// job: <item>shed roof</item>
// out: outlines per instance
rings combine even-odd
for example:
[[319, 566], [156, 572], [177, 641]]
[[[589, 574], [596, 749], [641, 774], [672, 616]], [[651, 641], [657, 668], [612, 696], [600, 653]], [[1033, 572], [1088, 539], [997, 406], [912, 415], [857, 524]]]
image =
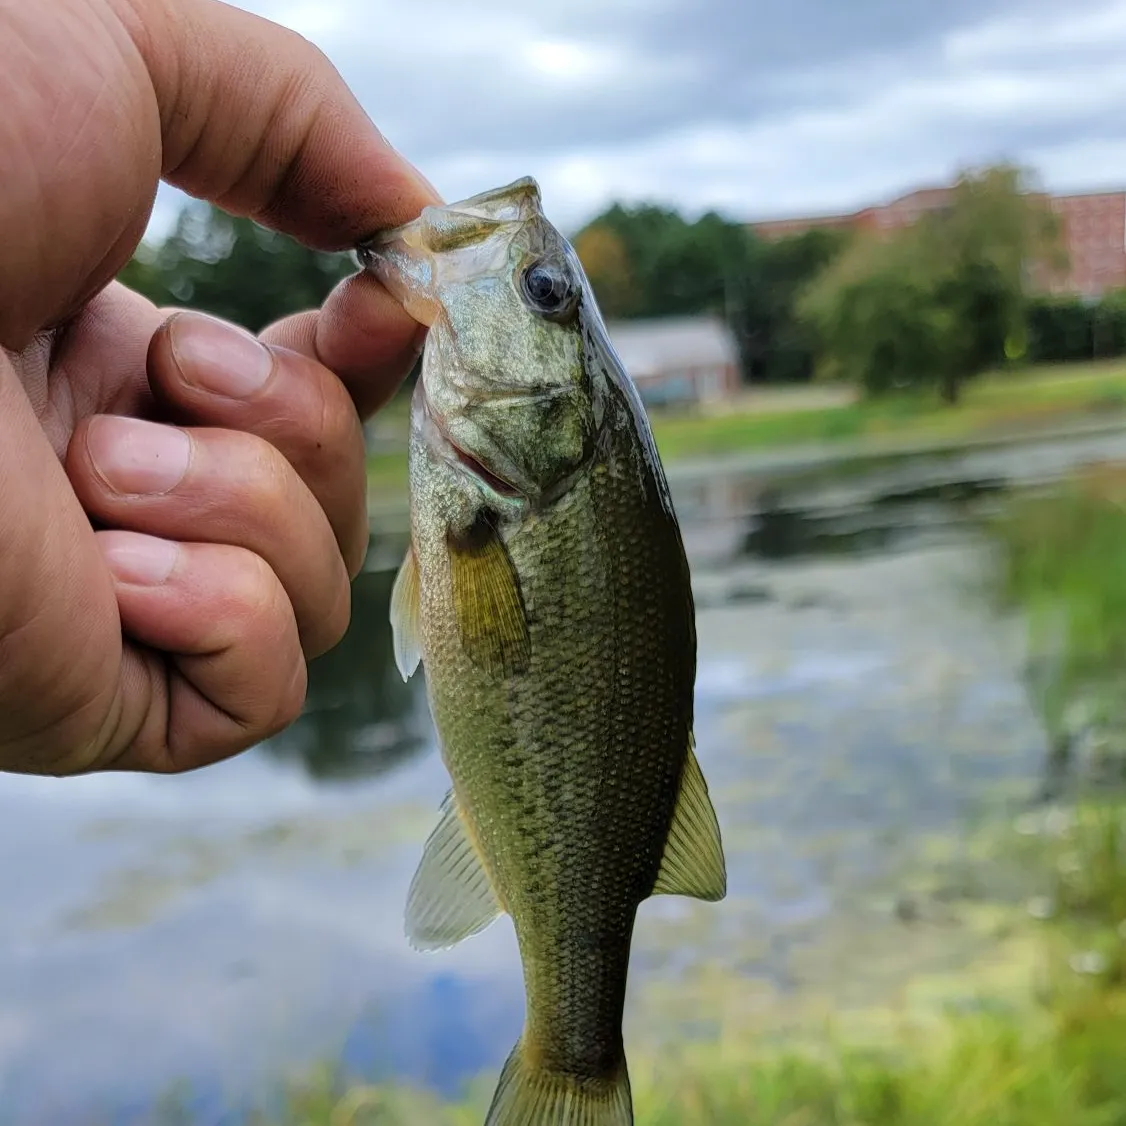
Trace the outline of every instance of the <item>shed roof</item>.
[[720, 366], [737, 364], [738, 356], [734, 339], [725, 322], [720, 317], [697, 316], [660, 318], [610, 322], [607, 327], [612, 342], [631, 377], [635, 379], [655, 378], [670, 370], [682, 370], [696, 366]]

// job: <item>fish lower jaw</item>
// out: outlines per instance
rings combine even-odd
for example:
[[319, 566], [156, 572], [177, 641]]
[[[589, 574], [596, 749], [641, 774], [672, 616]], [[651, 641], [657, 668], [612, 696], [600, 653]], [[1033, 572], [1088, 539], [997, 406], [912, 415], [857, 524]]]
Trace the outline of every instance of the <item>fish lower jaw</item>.
[[453, 441], [438, 415], [433, 409], [423, 387], [421, 398], [423, 417], [423, 432], [428, 442], [449, 462], [472, 476], [495, 494], [506, 499], [515, 499], [523, 496], [523, 492], [509, 481], [485, 466], [482, 462]]
[[493, 473], [489, 470], [478, 460], [453, 443], [449, 442], [450, 449], [457, 464], [487, 486], [490, 490], [498, 495], [509, 499], [513, 499], [521, 496], [521, 491], [504, 479]]

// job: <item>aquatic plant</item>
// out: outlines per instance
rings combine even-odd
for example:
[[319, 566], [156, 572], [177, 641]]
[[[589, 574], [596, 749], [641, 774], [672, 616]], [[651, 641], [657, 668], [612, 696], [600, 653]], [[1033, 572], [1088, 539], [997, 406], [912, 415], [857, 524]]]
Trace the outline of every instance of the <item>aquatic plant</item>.
[[[795, 1047], [732, 1038], [682, 1045], [672, 1056], [639, 1058], [632, 1067], [638, 1126], [1114, 1126], [1126, 1121], [1126, 926], [1126, 804], [1106, 801], [1069, 806], [1046, 805], [1018, 817], [1014, 826], [990, 838], [1000, 859], [1019, 865], [1025, 876], [1021, 884], [1037, 891], [1026, 911], [1041, 946], [1044, 971], [1033, 980], [1025, 1004], [993, 1003], [985, 996], [972, 1011], [951, 1011], [924, 1023], [904, 1021], [895, 1040], [880, 1048], [848, 1040], [847, 1035]], [[248, 1126], [481, 1126], [493, 1079], [484, 1075], [459, 1104], [443, 1103], [431, 1094], [393, 1085], [351, 1085], [330, 1065], [286, 1085], [276, 1111], [249, 1117]], [[180, 1120], [166, 1119], [158, 1126], [180, 1126]]]
[[[670, 1058], [637, 1058], [632, 1067], [638, 1126], [1116, 1126], [1126, 1122], [1126, 802], [1105, 792], [1096, 800], [1041, 806], [1020, 816], [1012, 830], [989, 841], [989, 853], [1020, 868], [1012, 887], [1031, 893], [1027, 903], [1012, 910], [1033, 933], [1038, 965], [1022, 1004], [981, 997], [972, 1011], [950, 1011], [923, 1024], [905, 1020], [895, 1041], [878, 1048], [839, 1036], [798, 1048], [731, 1037], [683, 1046]], [[1036, 695], [1045, 714], [1065, 715], [1091, 686], [1122, 684], [1126, 674], [1126, 472], [1107, 467], [1079, 477], [1060, 492], [1015, 500], [990, 527], [997, 550], [996, 591], [1005, 604], [1028, 615], [1033, 651], [1053, 665], [1053, 676], [1032, 684], [1036, 694], [1047, 682], [1055, 696]], [[480, 1126], [494, 1077], [486, 1076], [458, 1104], [442, 1103], [432, 1095], [391, 1085], [351, 1086], [330, 1067], [289, 1084], [277, 1110], [249, 1119], [250, 1126]]]
[[[1111, 1126], [1126, 1120], [1126, 1071], [1121, 1054], [1126, 1038], [1126, 994], [1088, 987], [1059, 1009], [1019, 1015], [987, 1014], [953, 1019], [940, 1032], [908, 1038], [896, 1053], [840, 1047], [824, 1054], [762, 1051], [702, 1046], [676, 1070], [640, 1073], [635, 1081], [638, 1126], [1064, 1126]], [[283, 1117], [254, 1122], [258, 1126], [479, 1126], [484, 1107], [477, 1099], [445, 1107], [416, 1092], [361, 1087], [334, 1098], [329, 1090], [312, 1086], [295, 1093]]]
[[1102, 773], [1117, 760], [1123, 762], [1126, 744], [1126, 614], [1126, 468], [1106, 464], [1083, 472], [1050, 491], [1014, 498], [987, 527], [995, 548], [995, 591], [1003, 605], [1020, 611], [1029, 626], [1029, 687], [1060, 755], [1086, 749]]

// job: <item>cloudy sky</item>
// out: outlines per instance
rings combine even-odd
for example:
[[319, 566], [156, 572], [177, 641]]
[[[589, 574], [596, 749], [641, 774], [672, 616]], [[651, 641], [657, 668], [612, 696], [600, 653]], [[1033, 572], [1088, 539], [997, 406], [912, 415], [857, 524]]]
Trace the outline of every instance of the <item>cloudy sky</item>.
[[[556, 0], [550, 3], [476, 0], [243, 0], [238, 5], [289, 26], [316, 42], [335, 63], [381, 129], [451, 201], [529, 173], [541, 182], [550, 216], [573, 229], [612, 199], [659, 201], [694, 214], [711, 207], [743, 219], [850, 209], [946, 178], [961, 165], [1008, 157], [1033, 166], [1054, 191], [1126, 186], [1126, 0]], [[182, 197], [162, 191], [151, 231], [163, 231]]]

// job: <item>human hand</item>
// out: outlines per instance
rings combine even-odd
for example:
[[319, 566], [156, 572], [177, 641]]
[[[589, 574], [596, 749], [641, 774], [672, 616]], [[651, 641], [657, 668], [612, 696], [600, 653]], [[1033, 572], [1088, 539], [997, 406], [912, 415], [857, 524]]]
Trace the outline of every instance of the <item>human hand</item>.
[[291, 32], [213, 0], [0, 0], [0, 346], [0, 770], [63, 774], [106, 768], [177, 772], [217, 761], [262, 740], [296, 718], [304, 700], [307, 660], [339, 641], [349, 617], [349, 581], [361, 567], [367, 541], [362, 417], [385, 403], [417, 355], [420, 327], [369, 276], [357, 275], [336, 288], [321, 310], [287, 318], [255, 337], [198, 314], [169, 315], [112, 280], [143, 236], [159, 178], [323, 249], [344, 249], [376, 230], [411, 218], [436, 197], [429, 185], [385, 143], [322, 54]]

